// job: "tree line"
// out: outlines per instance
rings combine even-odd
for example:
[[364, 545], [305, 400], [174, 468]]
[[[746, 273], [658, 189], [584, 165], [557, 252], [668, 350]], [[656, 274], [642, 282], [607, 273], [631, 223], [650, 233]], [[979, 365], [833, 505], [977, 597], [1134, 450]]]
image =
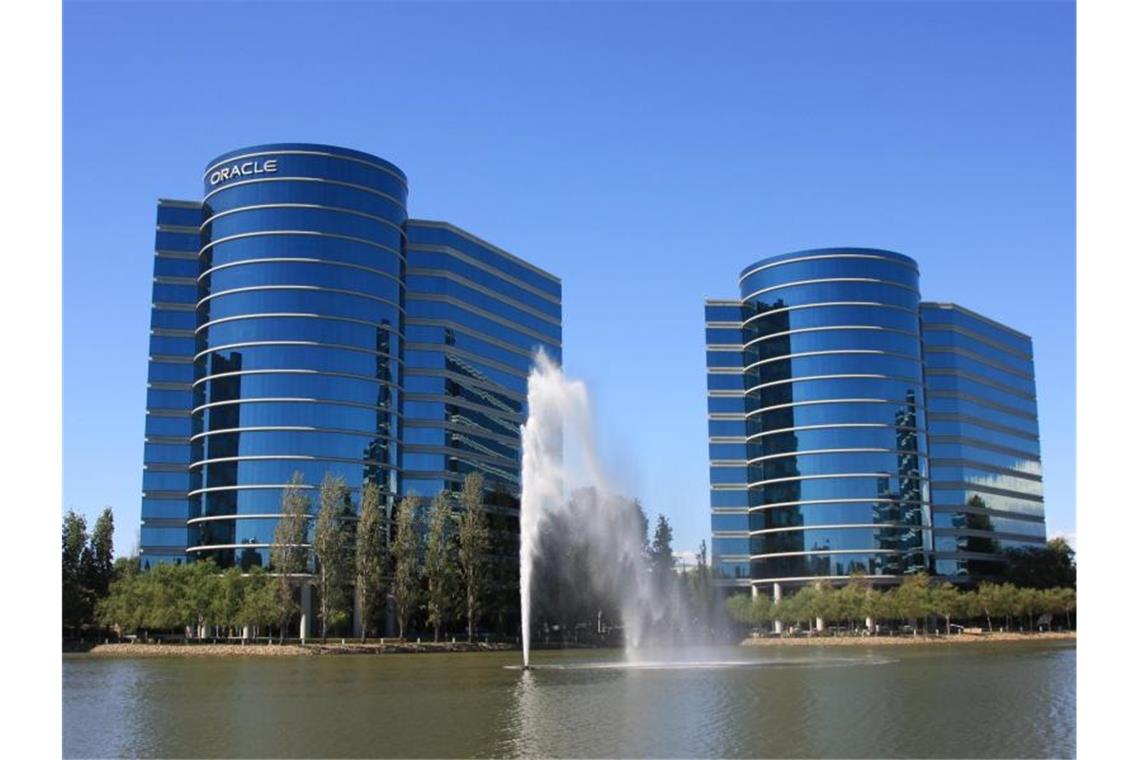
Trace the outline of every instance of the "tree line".
[[98, 517], [90, 534], [88, 534], [86, 518], [70, 510], [64, 517], [62, 535], [62, 616], [65, 629], [74, 636], [79, 634], [83, 626], [93, 623], [96, 603], [107, 595], [116, 574], [113, 545], [114, 524], [112, 511], [108, 506]]
[[358, 509], [343, 478], [327, 474], [317, 491], [317, 513], [312, 517], [312, 498], [299, 472], [282, 492], [281, 510], [270, 551], [269, 568], [253, 567], [244, 572], [235, 566], [222, 571], [210, 560], [164, 565], [140, 573], [136, 559], [123, 566], [95, 607], [98, 623], [125, 631], [195, 628], [200, 636], [206, 625], [226, 628], [233, 634], [247, 625], [267, 629], [276, 625], [281, 641], [301, 614], [301, 596], [308, 585], [316, 597], [315, 614], [322, 639], [351, 621], [354, 602], [360, 619], [361, 641], [376, 631], [390, 604], [401, 639], [407, 634], [414, 618], [420, 614], [438, 642], [442, 629], [455, 622], [463, 622], [469, 642], [481, 617], [489, 611], [488, 597], [495, 583], [508, 586], [491, 555], [495, 546], [483, 500], [483, 476], [477, 473], [467, 475], [458, 496], [443, 489], [426, 506], [412, 493], [399, 500], [393, 521], [386, 513], [379, 487], [371, 481], [364, 482]]
[[932, 583], [924, 573], [907, 576], [898, 586], [885, 590], [873, 586], [865, 576], [855, 576], [842, 588], [835, 588], [826, 582], [816, 582], [776, 601], [763, 594], [754, 597], [744, 594], [731, 595], [726, 602], [726, 609], [730, 617], [738, 622], [765, 627], [777, 621], [810, 627], [818, 620], [856, 630], [867, 618], [872, 621], [872, 632], [879, 621], [905, 622], [915, 620], [926, 632], [926, 619], [930, 617], [944, 620], [946, 633], [950, 633], [953, 620], [967, 621], [984, 619], [992, 633], [994, 620], [1003, 621], [1005, 630], [1011, 630], [1016, 619], [1028, 630], [1033, 630], [1039, 615], [1065, 616], [1069, 628], [1076, 608], [1076, 589], [1071, 587], [1035, 588], [1016, 586], [1010, 583], [981, 582], [976, 589], [967, 590], [950, 583]]

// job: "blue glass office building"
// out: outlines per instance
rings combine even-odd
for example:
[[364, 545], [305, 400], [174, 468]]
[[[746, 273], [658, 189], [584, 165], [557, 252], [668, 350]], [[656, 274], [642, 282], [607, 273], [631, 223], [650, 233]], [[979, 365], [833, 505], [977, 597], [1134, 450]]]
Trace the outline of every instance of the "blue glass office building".
[[886, 583], [921, 570], [960, 581], [1001, 574], [1005, 548], [1044, 544], [1044, 522], [1030, 338], [954, 305], [922, 304], [915, 260], [886, 250], [845, 248], [795, 252], [758, 261], [741, 272], [739, 300], [707, 300], [706, 326], [713, 564], [720, 584], [775, 590], [820, 578], [843, 579], [857, 572]]
[[267, 565], [283, 488], [297, 471], [311, 489], [329, 472], [343, 477], [356, 497], [366, 478], [380, 484], [389, 510], [400, 496], [413, 492], [429, 498], [442, 488], [458, 489], [468, 471], [485, 474], [485, 504], [498, 531], [517, 534], [520, 455], [519, 426], [525, 419], [526, 376], [537, 348], [561, 360], [561, 284], [556, 277], [450, 224], [407, 218], [408, 179], [396, 165], [366, 153], [323, 145], [274, 143], [224, 153], [206, 166], [202, 200], [158, 202], [148, 389], [140, 554], [143, 565], [208, 557], [224, 567]]

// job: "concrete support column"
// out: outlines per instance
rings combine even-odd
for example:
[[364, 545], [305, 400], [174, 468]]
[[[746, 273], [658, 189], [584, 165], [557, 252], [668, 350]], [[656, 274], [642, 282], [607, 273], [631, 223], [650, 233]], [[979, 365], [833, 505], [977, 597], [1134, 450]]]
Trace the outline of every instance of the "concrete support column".
[[311, 584], [306, 581], [302, 583], [300, 592], [301, 600], [301, 612], [299, 632], [299, 636], [303, 644], [310, 635], [309, 627], [312, 616], [312, 595]]
[[874, 633], [875, 623], [873, 617], [867, 616], [865, 622], [866, 626], [868, 630], [872, 633]]
[[816, 631], [821, 633], [824, 629], [824, 621], [822, 617], [817, 617], [815, 623]]
[[[779, 603], [782, 597], [782, 593], [781, 584], [777, 583], [773, 583], [773, 603]], [[774, 620], [774, 630], [776, 634], [783, 634], [783, 621], [779, 620]]]
[[756, 599], [759, 595], [759, 589], [757, 585], [753, 584], [750, 588], [751, 588], [751, 598]]

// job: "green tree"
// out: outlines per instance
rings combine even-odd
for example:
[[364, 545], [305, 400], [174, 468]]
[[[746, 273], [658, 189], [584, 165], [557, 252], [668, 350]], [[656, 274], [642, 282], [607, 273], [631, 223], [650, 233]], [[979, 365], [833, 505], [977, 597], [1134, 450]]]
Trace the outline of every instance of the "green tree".
[[853, 573], [848, 581], [834, 596], [832, 608], [837, 620], [842, 620], [848, 623], [849, 628], [854, 628], [856, 620], [868, 616], [866, 612], [866, 603], [868, 594], [870, 590], [870, 583], [863, 573]]
[[1015, 614], [1026, 617], [1027, 629], [1031, 632], [1036, 631], [1036, 617], [1043, 612], [1047, 602], [1044, 597], [1044, 590], [1035, 588], [1018, 588], [1016, 592], [1016, 601], [1014, 602]]
[[994, 599], [994, 614], [1005, 618], [1005, 630], [1012, 630], [1012, 618], [1020, 613], [1019, 605], [1018, 590], [1013, 584], [1003, 583], [996, 587], [996, 591]]
[[986, 618], [989, 632], [993, 631], [992, 622], [992, 616], [1000, 616], [1000, 611], [1002, 602], [1000, 586], [991, 582], [985, 581], [980, 583], [976, 591], [978, 607]]
[[897, 617], [897, 611], [894, 602], [893, 594], [872, 587], [868, 590], [864, 605], [864, 615], [872, 620], [872, 633], [878, 621], [893, 620]]
[[317, 564], [317, 580], [320, 603], [321, 631], [322, 642], [327, 640], [328, 629], [346, 615], [346, 586], [349, 576], [348, 536], [345, 528], [344, 519], [350, 500], [350, 493], [343, 477], [327, 474], [322, 481], [319, 492], [319, 508], [314, 531], [313, 548]]
[[768, 626], [773, 622], [775, 609], [773, 601], [765, 593], [758, 593], [751, 600], [751, 608], [750, 612], [752, 624], [756, 626]]
[[1064, 613], [1066, 617], [1066, 627], [1072, 630], [1072, 620], [1071, 615], [1076, 609], [1076, 588], [1061, 587], [1053, 590], [1053, 598], [1057, 615], [1058, 614]]
[[461, 496], [462, 510], [459, 515], [457, 528], [458, 550], [458, 560], [463, 588], [463, 596], [467, 625], [467, 637], [469, 642], [473, 640], [475, 623], [481, 613], [484, 602], [489, 568], [488, 552], [490, 544], [489, 528], [483, 506], [483, 476], [479, 473], [470, 473], [465, 478]]
[[191, 570], [190, 564], [178, 564], [160, 563], [138, 577], [141, 581], [139, 599], [142, 608], [139, 622], [139, 626], [149, 631], [183, 629], [192, 622], [192, 604], [187, 601], [188, 597], [187, 585]]
[[137, 632], [144, 625], [144, 614], [146, 609], [145, 586], [147, 579], [137, 573], [123, 573], [111, 583], [108, 595], [96, 603], [96, 618], [101, 625], [116, 628], [120, 634]]
[[725, 611], [731, 619], [739, 623], [748, 624], [752, 624], [752, 600], [748, 594], [744, 593], [731, 594], [726, 600], [725, 605]]
[[985, 614], [981, 603], [980, 595], [977, 589], [968, 591], [959, 589], [959, 600], [956, 615], [964, 620], [973, 620]]
[[425, 547], [424, 574], [427, 586], [426, 595], [427, 623], [433, 627], [433, 639], [438, 643], [442, 625], [448, 621], [455, 596], [455, 559], [453, 555], [454, 537], [451, 529], [453, 521], [449, 496], [447, 490], [441, 490], [434, 497], [430, 508]]
[[808, 608], [811, 594], [805, 594], [809, 587], [806, 587], [795, 593], [786, 595], [775, 605], [775, 618], [787, 624], [800, 624], [811, 616]]
[[802, 607], [800, 614], [807, 618], [810, 626], [814, 626], [821, 620], [826, 627], [827, 621], [835, 619], [835, 611], [834, 598], [836, 593], [828, 581], [818, 580], [801, 589], [795, 596]]
[[361, 641], [365, 640], [370, 629], [375, 612], [383, 601], [385, 592], [384, 583], [388, 562], [387, 551], [388, 543], [385, 517], [381, 505], [379, 487], [370, 480], [364, 483], [362, 490], [359, 521], [357, 528], [355, 552], [356, 587], [361, 623]]
[[714, 606], [716, 597], [711, 584], [711, 574], [707, 559], [707, 544], [703, 538], [698, 548], [696, 567], [691, 573], [687, 573], [685, 578], [689, 592], [690, 606], [700, 625], [706, 630], [712, 625], [714, 617]]
[[[925, 632], [925, 618], [930, 613], [929, 588], [929, 580], [924, 572], [906, 576], [903, 581], [894, 591], [897, 612], [902, 618], [907, 619], [921, 620]], [[914, 632], [917, 636], [917, 625]]]
[[240, 617], [243, 623], [266, 629], [280, 619], [280, 607], [276, 585], [268, 572], [260, 566], [252, 566], [245, 577], [245, 588], [242, 598]]
[[81, 562], [82, 583], [91, 599], [100, 599], [107, 595], [114, 571], [114, 560], [113, 537], [114, 527], [113, 514], [110, 507], [106, 507], [96, 520], [87, 545], [83, 552]]
[[88, 539], [85, 518], [69, 510], [63, 519], [62, 538], [62, 608], [64, 624], [78, 634], [80, 627], [89, 616], [90, 602], [88, 593], [83, 582], [82, 569], [82, 562]]
[[270, 560], [272, 569], [276, 573], [277, 605], [280, 624], [280, 639], [283, 644], [289, 623], [297, 613], [298, 606], [294, 598], [294, 590], [301, 582], [308, 582], [305, 576], [308, 569], [308, 525], [311, 500], [303, 485], [303, 476], [299, 471], [294, 473], [289, 484], [282, 492], [281, 513], [275, 530]]
[[929, 589], [929, 608], [931, 612], [945, 619], [947, 636], [951, 633], [951, 617], [959, 612], [962, 607], [961, 595], [957, 587], [950, 583], [939, 583]]
[[228, 630], [240, 629], [247, 621], [243, 616], [244, 599], [248, 589], [247, 579], [243, 575], [240, 567], [232, 566], [221, 573], [218, 579], [218, 592], [210, 613], [212, 621], [218, 625]]
[[1006, 573], [1007, 581], [1019, 587], [1042, 589], [1056, 587], [1076, 588], [1076, 576], [1075, 553], [1064, 538], [1058, 537], [1049, 541], [1045, 547], [1010, 550], [1006, 552], [1009, 563]]
[[395, 535], [392, 552], [394, 567], [392, 589], [396, 610], [399, 638], [404, 638], [411, 615], [418, 603], [420, 578], [419, 556], [420, 552], [420, 539], [417, 524], [417, 512], [419, 508], [419, 498], [413, 494], [408, 494], [401, 501], [398, 507]]
[[218, 600], [221, 594], [221, 580], [216, 566], [212, 560], [201, 560], [180, 565], [176, 565], [173, 574], [178, 582], [171, 588], [177, 596], [173, 603], [179, 611], [180, 623], [196, 627], [198, 637], [203, 637], [205, 633], [204, 628], [208, 622], [218, 622], [214, 616], [218, 611]]
[[649, 556], [651, 570], [655, 577], [659, 579], [659, 589], [663, 588], [663, 584], [672, 577], [674, 562], [672, 545], [673, 531], [666, 517], [659, 514], [656, 523]]

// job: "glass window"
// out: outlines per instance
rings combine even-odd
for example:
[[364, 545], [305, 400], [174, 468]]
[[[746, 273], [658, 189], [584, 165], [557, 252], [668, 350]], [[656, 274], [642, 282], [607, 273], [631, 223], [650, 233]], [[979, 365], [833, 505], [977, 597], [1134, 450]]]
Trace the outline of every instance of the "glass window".
[[300, 426], [355, 431], [383, 436], [395, 428], [395, 416], [392, 411], [381, 408], [301, 401], [289, 402], [273, 402], [265, 401], [228, 404], [208, 408], [195, 413], [196, 431], [219, 430], [237, 427], [282, 426]]
[[153, 286], [152, 295], [152, 303], [177, 303], [192, 304], [198, 301], [198, 288], [196, 284], [173, 284], [156, 282]]
[[[837, 499], [854, 500], [899, 499], [902, 494], [899, 475], [882, 473], [856, 477], [800, 479], [767, 484], [752, 488], [753, 505], [780, 504], [792, 502], [831, 500]], [[901, 484], [907, 487], [908, 494], [913, 490], [912, 486], [917, 483], [919, 497], [924, 481], [920, 478], [915, 478], [904, 474]], [[904, 501], [913, 501], [916, 499], [908, 498]]]
[[717, 344], [741, 345], [743, 342], [743, 335], [741, 329], [721, 328], [710, 328], [706, 330], [706, 343], [710, 345]]
[[189, 506], [187, 499], [168, 499], [144, 498], [142, 502], [141, 515], [144, 520], [148, 518], [163, 519], [187, 519]]
[[154, 276], [159, 277], [188, 277], [197, 278], [199, 274], [199, 262], [197, 258], [191, 259], [156, 255], [154, 263]]
[[826, 377], [814, 379], [798, 379], [749, 390], [748, 395], [757, 399], [760, 408], [802, 402], [836, 400], [880, 400], [896, 402], [913, 398], [919, 406], [922, 402], [922, 382], [918, 379], [891, 379], [871, 377]]
[[[509, 281], [499, 274], [486, 271], [458, 258], [451, 251], [424, 251], [413, 247], [408, 250], [409, 268], [441, 270], [491, 289], [507, 298], [538, 310], [555, 318], [561, 318], [561, 309], [560, 302], [549, 295], [542, 295]], [[422, 282], [429, 283], [423, 292], [448, 292], [440, 289], [440, 283], [430, 281], [439, 280], [441, 276], [434, 273], [430, 275], [424, 274], [409, 279], [409, 288], [418, 289], [418, 283]], [[417, 285], [412, 285], [412, 279], [416, 281]]]
[[751, 560], [753, 577], [758, 579], [823, 576], [843, 576], [859, 573], [870, 576], [909, 574], [924, 569], [922, 556], [917, 553], [908, 555], [900, 554], [841, 553], [837, 554], [813, 554], [798, 556], [774, 557]]
[[341, 210], [310, 208], [250, 208], [215, 218], [204, 227], [202, 233], [203, 240], [211, 241], [251, 232], [284, 230], [302, 230], [346, 236], [382, 244], [394, 250], [400, 250], [402, 239], [399, 220], [388, 220], [351, 213]]
[[919, 330], [918, 314], [911, 308], [879, 305], [830, 305], [810, 304], [761, 312], [749, 320], [746, 326], [755, 337], [801, 329], [842, 326], [863, 326], [895, 329], [914, 334]]
[[765, 291], [748, 299], [761, 312], [794, 305], [828, 302], [866, 302], [917, 309], [919, 298], [917, 291], [898, 283], [878, 283], [839, 281], [787, 286]]
[[399, 280], [391, 274], [370, 271], [356, 266], [345, 266], [337, 262], [270, 262], [254, 261], [214, 269], [202, 277], [200, 283], [206, 292], [217, 293], [244, 288], [278, 285], [297, 285], [354, 291], [364, 293], [398, 303], [402, 294]]
[[1009, 346], [1011, 350], [1027, 355], [1032, 355], [1031, 341], [1024, 337], [1016, 335], [1008, 330], [1002, 329], [989, 322], [971, 316], [959, 309], [941, 307], [936, 304], [923, 304], [921, 312], [925, 331], [930, 326], [943, 325], [957, 327], [1003, 345]]
[[402, 190], [398, 190], [391, 198], [381, 192], [371, 192], [331, 182], [293, 180], [252, 183], [231, 191], [218, 192], [210, 198], [210, 213], [214, 215], [249, 206], [268, 204], [309, 204], [357, 211], [401, 223], [406, 217]]
[[187, 546], [187, 530], [185, 526], [179, 527], [154, 527], [143, 524], [140, 533], [140, 544], [147, 546]]
[[710, 490], [710, 497], [711, 505], [713, 508], [746, 507], [749, 503], [749, 491], [745, 490]]
[[184, 492], [190, 489], [190, 476], [188, 472], [182, 471], [177, 472], [145, 470], [143, 476], [143, 491], [177, 491]]
[[706, 363], [708, 367], [715, 367], [736, 368], [744, 366], [744, 358], [740, 351], [706, 351]]
[[204, 250], [202, 254], [203, 271], [213, 267], [239, 262], [276, 258], [307, 259], [354, 264], [389, 273], [399, 278], [404, 276], [405, 266], [400, 254], [400, 248], [385, 248], [378, 244], [337, 238], [309, 235], [283, 230], [260, 235], [233, 239], [217, 243]]
[[711, 373], [707, 375], [707, 386], [709, 390], [744, 390], [745, 386], [745, 376], [740, 373]]
[[[428, 300], [409, 291], [406, 305], [407, 317], [414, 318], [451, 321], [487, 336], [521, 346], [533, 345], [537, 341], [561, 342], [561, 327], [529, 315], [517, 315], [519, 319], [512, 319], [504, 322], [475, 313], [460, 303], [452, 303], [436, 300]], [[497, 311], [488, 309], [493, 313]]]
[[148, 414], [146, 418], [145, 432], [147, 436], [188, 437], [191, 433], [191, 420], [189, 416], [161, 416]]
[[923, 507], [921, 502], [909, 502], [888, 498], [876, 501], [835, 502], [811, 504], [755, 510], [750, 513], [750, 529], [755, 530], [852, 524], [889, 525], [902, 525], [917, 529], [923, 525]]
[[712, 530], [714, 533], [719, 532], [732, 532], [747, 531], [749, 527], [749, 519], [747, 514], [712, 514]]
[[1023, 497], [994, 493], [976, 487], [971, 489], [949, 489], [931, 488], [931, 500], [935, 505], [943, 507], [972, 507], [976, 509], [988, 509], [1025, 515], [1036, 518], [1043, 518], [1044, 514], [1043, 504], [1040, 499], [1029, 496]]
[[740, 443], [711, 443], [709, 446], [709, 455], [711, 460], [743, 460], [747, 458], [747, 448], [746, 444]]
[[195, 352], [195, 340], [193, 336], [184, 337], [153, 335], [150, 338], [149, 352], [153, 356], [165, 355], [170, 356], [193, 356]]
[[[395, 173], [370, 164], [349, 160], [333, 155], [313, 155], [274, 152], [248, 158], [261, 160], [272, 159], [277, 161], [277, 171], [269, 175], [254, 175], [255, 179], [223, 180], [211, 187], [207, 177], [208, 206], [223, 204], [223, 198], [238, 196], [239, 201], [227, 201], [236, 205], [247, 205], [262, 197], [259, 193], [269, 192], [278, 193], [277, 185], [324, 180], [337, 181], [366, 188], [355, 192], [365, 192], [370, 189], [385, 193], [404, 203], [407, 191], [406, 182]], [[231, 164], [221, 162], [212, 168], [217, 169]]]
[[376, 297], [366, 293], [355, 293], [309, 290], [299, 287], [282, 286], [264, 290], [234, 292], [216, 295], [201, 304], [198, 310], [201, 323], [219, 319], [263, 313], [281, 314], [296, 313], [350, 318], [377, 324], [385, 323], [398, 324], [399, 314], [397, 302]]
[[449, 229], [419, 222], [414, 220], [407, 223], [408, 245], [433, 245], [453, 248], [516, 279], [527, 283], [560, 299], [561, 295], [561, 285], [558, 280], [541, 274], [522, 263], [481, 245], [467, 237]]
[[157, 230], [155, 240], [155, 247], [156, 251], [198, 252], [202, 244], [199, 234], [195, 232], [189, 233], [164, 230]]
[[718, 536], [712, 536], [712, 551], [715, 556], [721, 556], [740, 555], [747, 556], [749, 553], [749, 538], [729, 538]]
[[373, 350], [336, 345], [292, 345], [284, 344], [252, 345], [238, 345], [230, 349], [208, 353], [199, 357], [196, 364], [196, 373], [198, 377], [242, 371], [311, 369], [388, 380], [396, 376], [398, 366], [394, 358], [386, 355], [393, 347], [385, 344], [387, 331], [377, 331], [377, 344]]
[[162, 225], [167, 225], [191, 227], [197, 228], [202, 223], [202, 208], [198, 206], [190, 208], [163, 204], [160, 203], [157, 208], [157, 224]]
[[739, 483], [744, 483], [748, 482], [748, 469], [744, 467], [733, 467], [715, 466], [710, 468], [710, 476], [712, 484]]
[[860, 255], [856, 256], [837, 256], [794, 259], [753, 271], [741, 280], [741, 292], [746, 295], [787, 283], [827, 278], [868, 278], [900, 283], [918, 289], [918, 272], [912, 263], [891, 258]]
[[900, 527], [848, 528], [837, 528], [781, 531], [756, 535], [751, 538], [751, 554], [773, 554], [810, 551], [891, 550], [902, 551], [920, 551], [922, 547], [922, 531], [920, 526]]
[[990, 402], [1031, 415], [1036, 416], [1036, 401], [1032, 398], [1004, 390], [983, 379], [973, 379], [949, 370], [930, 369], [926, 375], [927, 388], [932, 391], [948, 391], [976, 398], [984, 402]]
[[195, 311], [154, 308], [151, 314], [151, 327], [155, 329], [168, 329], [195, 330], [197, 323]]
[[709, 433], [710, 437], [744, 437], [746, 433], [746, 424], [744, 420], [709, 420]]

